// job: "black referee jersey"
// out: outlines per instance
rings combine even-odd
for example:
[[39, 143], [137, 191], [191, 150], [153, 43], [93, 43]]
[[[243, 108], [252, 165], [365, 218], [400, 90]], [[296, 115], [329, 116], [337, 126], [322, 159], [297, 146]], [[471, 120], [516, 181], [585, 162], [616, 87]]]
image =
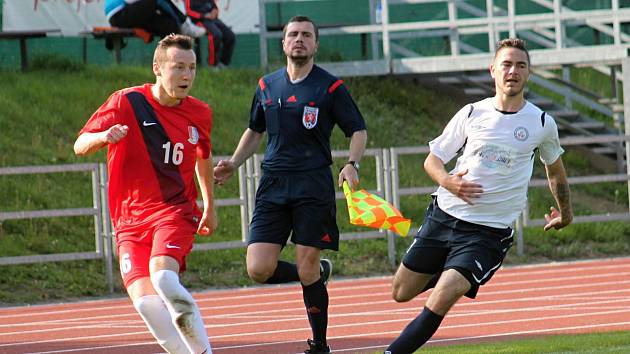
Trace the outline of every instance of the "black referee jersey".
[[355, 103], [341, 80], [316, 65], [315, 64], [307, 77], [298, 83], [291, 83], [285, 67], [260, 79], [252, 104], [249, 124], [249, 128], [260, 133], [267, 131], [268, 141], [262, 166], [263, 170], [270, 172], [289, 172], [306, 171], [321, 168], [332, 164], [330, 137], [336, 123], [348, 138], [356, 131], [365, 130], [365, 122]]

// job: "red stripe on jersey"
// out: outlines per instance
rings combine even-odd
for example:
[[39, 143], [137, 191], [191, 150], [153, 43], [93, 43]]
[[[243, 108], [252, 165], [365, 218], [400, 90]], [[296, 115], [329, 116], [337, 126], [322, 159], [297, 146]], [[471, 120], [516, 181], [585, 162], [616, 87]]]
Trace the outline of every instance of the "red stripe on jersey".
[[260, 78], [258, 83], [261, 89], [261, 90], [265, 90], [266, 86], [264, 82], [263, 78]]
[[343, 85], [343, 80], [339, 79], [329, 87], [328, 92], [329, 93], [333, 93], [342, 83]]

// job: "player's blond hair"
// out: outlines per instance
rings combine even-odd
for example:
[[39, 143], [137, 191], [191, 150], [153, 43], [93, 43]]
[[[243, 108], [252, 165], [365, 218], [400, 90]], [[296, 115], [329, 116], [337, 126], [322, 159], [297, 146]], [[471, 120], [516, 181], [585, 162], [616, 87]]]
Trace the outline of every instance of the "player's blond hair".
[[527, 57], [527, 62], [529, 66], [531, 62], [530, 56], [526, 46], [526, 42], [524, 40], [517, 38], [508, 38], [506, 39], [500, 40], [497, 44], [494, 57], [495, 60], [500, 50], [504, 48], [516, 48], [524, 51]]
[[180, 49], [188, 50], [192, 50], [193, 46], [193, 41], [191, 37], [185, 35], [179, 34], [170, 34], [160, 40], [155, 50], [153, 59], [153, 63], [163, 63], [166, 59], [166, 53], [168, 49], [172, 47], [176, 47]]

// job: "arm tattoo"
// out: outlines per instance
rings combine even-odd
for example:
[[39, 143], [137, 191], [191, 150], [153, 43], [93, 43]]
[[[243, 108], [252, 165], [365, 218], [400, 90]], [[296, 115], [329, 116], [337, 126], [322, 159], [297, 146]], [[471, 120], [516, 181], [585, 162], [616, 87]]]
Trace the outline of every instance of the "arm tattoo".
[[570, 190], [568, 184], [552, 184], [552, 193], [556, 199], [559, 205], [560, 210], [567, 211], [571, 211]]

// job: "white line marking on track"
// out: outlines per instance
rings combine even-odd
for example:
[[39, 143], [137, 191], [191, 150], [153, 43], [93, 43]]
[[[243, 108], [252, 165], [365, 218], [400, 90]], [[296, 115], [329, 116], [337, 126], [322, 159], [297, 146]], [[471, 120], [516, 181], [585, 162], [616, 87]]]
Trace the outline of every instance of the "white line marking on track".
[[[606, 288], [628, 284], [629, 280], [623, 280], [543, 287], [536, 287], [513, 290], [499, 290], [505, 286], [549, 283], [556, 281], [600, 279], [607, 277], [626, 276], [630, 264], [598, 265], [589, 267], [587, 261], [573, 264], [557, 264], [537, 267], [522, 267], [528, 270], [511, 273], [507, 271], [501, 278], [498, 273], [496, 278], [511, 279], [523, 279], [527, 275], [560, 274], [552, 279], [535, 279], [503, 281], [496, 285], [492, 282], [483, 288], [491, 290], [479, 295], [490, 297], [517, 294], [531, 294], [531, 296], [459, 303], [448, 318], [474, 316], [480, 313], [491, 314], [526, 312], [545, 310], [551, 311], [581, 310], [579, 314], [560, 314], [534, 319], [543, 320], [609, 315], [630, 312], [628, 307], [610, 305], [630, 302], [630, 296], [620, 295], [630, 291], [626, 289], [572, 293], [566, 291], [589, 287]], [[259, 308], [265, 305], [274, 306], [268, 310], [204, 316], [210, 319], [254, 319], [244, 323], [214, 324], [206, 327], [212, 329], [234, 327], [265, 323], [294, 322], [298, 318], [305, 323], [303, 304], [301, 300], [301, 289], [293, 286], [279, 291], [269, 287], [242, 290], [248, 292], [253, 290], [263, 292], [217, 297], [223, 291], [194, 294], [199, 303], [215, 303], [226, 300], [262, 299], [287, 295], [295, 295], [297, 299], [278, 302], [265, 301], [246, 305], [247, 308]], [[131, 306], [125, 306], [125, 312], [100, 316], [75, 316], [71, 319], [30, 322], [30, 325], [61, 325], [67, 327], [7, 333], [0, 333], [0, 336], [68, 330], [68, 324], [73, 328], [101, 328], [113, 325], [125, 328], [143, 328], [142, 332], [75, 337], [7, 344], [0, 344], [0, 347], [90, 339], [117, 338], [132, 335], [149, 335]], [[417, 300], [402, 308], [388, 299], [369, 302], [363, 301], [331, 306], [331, 319], [381, 315], [411, 315], [405, 318], [337, 325], [332, 325], [330, 329], [382, 324], [407, 323], [418, 311]], [[390, 287], [391, 277], [368, 278], [336, 281], [331, 288], [332, 298], [342, 301], [370, 297], [389, 296], [389, 291], [379, 291]], [[70, 313], [75, 314], [88, 311], [92, 314], [98, 310], [120, 311], [121, 304], [101, 307], [60, 310], [50, 310], [44, 305], [41, 313], [32, 313], [33, 307], [23, 314], [0, 315], [0, 319], [40, 316], [49, 318], [53, 315]], [[310, 327], [286, 330], [212, 336], [210, 340], [254, 335], [304, 331], [306, 335], [310, 334]], [[347, 313], [334, 313], [345, 309], [350, 310], [356, 307], [368, 308], [381, 304], [388, 304], [398, 307], [393, 309]], [[570, 328], [600, 328], [606, 326], [622, 326], [630, 322], [617, 322], [610, 324], [594, 324], [590, 326], [565, 327], [558, 329], [537, 330], [533, 333], [566, 330]], [[518, 308], [522, 302], [541, 302], [558, 300], [574, 302], [570, 304], [553, 304]], [[202, 307], [202, 311], [231, 310], [242, 308], [242, 304]], [[488, 310], [473, 308], [491, 304], [514, 304], [517, 308]], [[91, 347], [80, 349], [59, 350], [39, 353], [58, 353], [121, 347], [121, 344], [104, 347]], [[517, 331], [508, 333], [464, 338], [489, 338], [508, 335], [529, 334], [529, 331]], [[400, 333], [395, 331], [336, 337], [329, 338], [356, 338], [368, 336]], [[512, 319], [514, 320], [487, 322], [488, 326], [535, 320], [529, 319]], [[241, 346], [213, 348], [217, 350], [271, 345], [268, 342]], [[444, 326], [439, 330], [470, 327], [473, 323], [449, 326]], [[605, 271], [611, 271], [594, 275], [573, 276], [580, 272]], [[108, 301], [99, 300], [92, 303], [84, 301], [83, 305], [112, 303], [120, 300]], [[0, 328], [13, 328], [29, 324], [0, 324]], [[123, 345], [128, 346], [156, 345], [153, 341]], [[540, 292], [563, 291], [556, 295], [535, 295]], [[114, 318], [131, 317], [139, 319], [114, 322]], [[279, 316], [278, 312], [296, 311], [296, 315]], [[357, 294], [359, 290], [368, 289], [373, 290], [368, 294]], [[357, 285], [341, 288], [350, 282]], [[304, 341], [288, 341], [283, 343], [300, 343]], [[485, 324], [477, 322], [473, 326], [482, 326]], [[354, 295], [340, 295], [349, 291]], [[430, 342], [445, 341], [440, 338]], [[277, 309], [278, 304], [282, 305], [283, 309]], [[572, 276], [561, 276], [569, 272]], [[343, 349], [333, 348], [342, 353]]]
[[[514, 323], [547, 321], [555, 319], [575, 318], [588, 316], [617, 314], [622, 313], [630, 313], [630, 308], [624, 310], [610, 311], [604, 311], [596, 313], [582, 313], [570, 315], [542, 316], [534, 319], [530, 318], [511, 320], [484, 322], [477, 322], [469, 324], [453, 325], [441, 326], [438, 334], [451, 329], [485, 326], [505, 325]], [[60, 338], [52, 340], [35, 341], [20, 343], [2, 344], [0, 347], [11, 347], [16, 346], [58, 342], [61, 341], [68, 341], [117, 337], [141, 334], [146, 332], [135, 332], [131, 333], [108, 335], [88, 336], [68, 338]], [[310, 332], [310, 328], [306, 327], [301, 328], [283, 329], [280, 330], [248, 332], [223, 335], [211, 336], [212, 340], [225, 339], [237, 337], [245, 337], [283, 333], [294, 332]], [[371, 326], [378, 325], [396, 323], [407, 323], [410, 319], [399, 319], [395, 320], [373, 321], [329, 326], [329, 331], [341, 328], [348, 328], [358, 326], [365, 328], [370, 328]], [[382, 334], [382, 332], [374, 333], [370, 332], [365, 335], [373, 335]], [[252, 344], [248, 346], [268, 345], [261, 342], [261, 344]], [[608, 324], [598, 324], [593, 326], [604, 326]], [[541, 333], [547, 329], [540, 329]], [[353, 338], [357, 336], [350, 336], [347, 338]]]
[[[630, 269], [630, 258], [614, 258], [610, 259], [588, 261], [566, 262], [509, 267], [505, 268], [496, 273], [492, 279], [511, 278], [515, 277], [521, 279], [525, 276], [530, 275], [557, 273], [572, 273], [579, 270], [614, 270], [618, 272], [600, 274], [600, 277], [615, 273], [620, 275], [628, 274], [627, 270]], [[193, 295], [198, 303], [231, 300], [238, 300], [250, 298], [272, 297], [288, 295], [301, 295], [301, 290], [297, 287], [293, 290], [281, 292], [267, 292], [275, 288], [286, 288], [295, 287], [291, 285], [280, 285], [275, 287], [265, 286], [237, 289], [227, 289], [197, 292]], [[27, 306], [29, 316], [44, 316], [68, 313], [73, 314], [80, 312], [88, 312], [120, 310], [120, 304], [107, 306], [94, 306], [83, 308], [75, 308], [64, 310], [53, 310], [41, 312], [31, 313], [32, 310], [39, 308], [45, 309], [52, 306], [73, 306], [77, 303], [64, 303], [60, 304]], [[390, 289], [392, 276], [335, 280], [329, 291], [338, 291], [336, 284], [371, 282], [387, 279], [387, 283], [379, 285]], [[120, 301], [124, 301], [131, 307], [128, 298], [121, 298], [110, 300], [96, 300], [80, 302], [85, 305]], [[225, 292], [234, 292], [235, 290], [243, 292], [256, 291], [264, 291], [264, 293], [255, 293], [243, 295], [233, 294], [222, 296], [215, 296]], [[343, 287], [352, 291], [368, 288], [373, 290], [374, 286], [370, 285]], [[601, 263], [606, 261], [619, 262], [627, 262], [622, 264], [588, 266], [589, 263]], [[8, 315], [0, 315], [0, 320], [8, 318], [23, 317], [25, 313], [19, 313]], [[508, 272], [527, 268], [528, 271], [516, 273]], [[7, 310], [25, 309], [19, 307], [5, 308]], [[496, 286], [509, 284], [513, 282], [502, 282]], [[491, 281], [486, 287], [496, 285]], [[537, 268], [549, 268], [553, 269], [535, 270]]]
[[[457, 304], [449, 315], [449, 318], [466, 316], [468, 315], [459, 311], [462, 308], [491, 304], [506, 303], [514, 304], [518, 302], [539, 301], [558, 299], [574, 296], [582, 296], [592, 294], [600, 296], [607, 293], [630, 292], [630, 288], [629, 289], [614, 290], [557, 295], [553, 297], [540, 298], [539, 296], [520, 298], [513, 298], [498, 300], [469, 302]], [[220, 325], [210, 325], [205, 327], [212, 329], [216, 328], [235, 327], [247, 325], [254, 325], [271, 322], [276, 323], [291, 321], [295, 321], [295, 319], [303, 319], [303, 307], [299, 307], [293, 309], [273, 310], [253, 312], [237, 315], [241, 318], [258, 314], [275, 313], [286, 310], [296, 311], [300, 311], [299, 315], [283, 320], [278, 320], [276, 314], [276, 319], [271, 321], [267, 320], [262, 321], [244, 322]], [[335, 314], [334, 310], [329, 318], [367, 316], [373, 316], [376, 314], [385, 312], [404, 315], [410, 313], [414, 316], [418, 310], [418, 306], [411, 303], [407, 307], [399, 309], [379, 311], [355, 312], [344, 314]], [[571, 307], [583, 305], [579, 303], [577, 304], [556, 305], [499, 310], [479, 310], [483, 313], [501, 313], [520, 312], [538, 310], [546, 310], [552, 308]], [[74, 329], [88, 328], [90, 326], [73, 326], [71, 327], [25, 331], [6, 333], [0, 333], [0, 337], [18, 334], [33, 333], [41, 333], [57, 331], [64, 331]], [[392, 304], [391, 300], [384, 301], [356, 303], [348, 305], [331, 306], [331, 309], [336, 309], [342, 307], [355, 306], [364, 307], [376, 304]], [[621, 282], [605, 282], [589, 285], [595, 285], [600, 286], [619, 284]], [[203, 316], [210, 319], [221, 317], [228, 318], [233, 318], [234, 314], [230, 315], [214, 316]], [[408, 321], [409, 319], [403, 319], [393, 320], [393, 322]], [[64, 320], [64, 323], [71, 321], [75, 322], [79, 320], [75, 318], [71, 320]], [[585, 305], [591, 305], [595, 302], [590, 301], [583, 303]], [[79, 339], [83, 339], [87, 337], [71, 338], [73, 337], [64, 340]], [[15, 327], [15, 325], [2, 325], [1, 327]], [[148, 333], [144, 331], [142, 332], [133, 332], [133, 334]], [[98, 316], [111, 319], [112, 316]], [[104, 338], [109, 335], [103, 335], [96, 338]], [[137, 329], [144, 329], [144, 326], [138, 326]], [[118, 336], [121, 334], [114, 334], [111, 336]], [[7, 344], [0, 344], [1, 348]], [[525, 289], [528, 290], [535, 290], [535, 288]], [[606, 301], [602, 303], [608, 303], [612, 301]], [[53, 324], [60, 324], [58, 321]], [[103, 326], [97, 326], [99, 329]]]

